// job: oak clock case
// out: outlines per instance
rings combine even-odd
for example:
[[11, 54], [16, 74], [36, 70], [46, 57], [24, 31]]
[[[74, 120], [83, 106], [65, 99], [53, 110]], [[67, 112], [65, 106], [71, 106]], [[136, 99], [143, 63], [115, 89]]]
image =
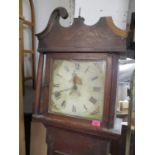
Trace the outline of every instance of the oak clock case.
[[[84, 23], [84, 19], [80, 17], [74, 19], [74, 23], [70, 27], [66, 28], [62, 27], [59, 23], [59, 18], [61, 17], [65, 19], [68, 15], [67, 11], [63, 8], [57, 8], [52, 13], [47, 26], [44, 31], [37, 35], [39, 42], [38, 52], [40, 53], [38, 66], [36, 92], [33, 119], [42, 122], [46, 128], [46, 142], [48, 147], [47, 154], [52, 155], [108, 155], [110, 152], [111, 142], [120, 139], [121, 135], [121, 127], [115, 128], [116, 124], [115, 117], [115, 105], [117, 80], [118, 60], [119, 56], [124, 53], [126, 46], [126, 39], [121, 36], [118, 36], [117, 32], [120, 32], [120, 28], [116, 31], [111, 17], [102, 18], [93, 26], [86, 26]], [[100, 123], [98, 127], [91, 124], [94, 120]], [[45, 67], [45, 76], [43, 76], [43, 70]], [[46, 63], [43, 61], [46, 57]], [[44, 77], [46, 81], [42, 82]], [[115, 151], [115, 155], [118, 155]]]

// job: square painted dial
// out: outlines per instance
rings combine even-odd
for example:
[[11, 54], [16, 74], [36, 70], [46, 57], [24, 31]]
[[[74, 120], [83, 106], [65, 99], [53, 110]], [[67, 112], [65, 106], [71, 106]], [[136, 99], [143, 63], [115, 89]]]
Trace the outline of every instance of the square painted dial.
[[48, 112], [51, 113], [58, 113], [60, 114], [72, 116], [79, 117], [86, 119], [93, 119], [102, 120], [103, 115], [104, 99], [104, 89], [106, 73], [106, 61], [104, 60], [72, 60], [54, 59], [56, 60], [52, 60], [51, 67], [50, 80], [49, 103]]

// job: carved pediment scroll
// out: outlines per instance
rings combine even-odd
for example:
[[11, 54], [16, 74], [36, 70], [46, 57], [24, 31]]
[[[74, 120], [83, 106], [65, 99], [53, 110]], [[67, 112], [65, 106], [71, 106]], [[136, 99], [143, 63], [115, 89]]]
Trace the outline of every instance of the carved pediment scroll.
[[[47, 26], [44, 31], [38, 34], [37, 35], [37, 36], [39, 40], [39, 46], [38, 51], [41, 52], [125, 52], [126, 50], [126, 42], [127, 32], [116, 28], [113, 23], [110, 26], [110, 22], [112, 22], [112, 18], [110, 17], [102, 17], [95, 25], [91, 26], [85, 25], [84, 22], [84, 18], [78, 17], [80, 18], [74, 18], [74, 20], [73, 24], [69, 27], [64, 27], [60, 25], [59, 20], [60, 16], [61, 17], [65, 19], [69, 16], [65, 8], [57, 8], [52, 13]], [[119, 36], [119, 32], [121, 32], [120, 34]]]

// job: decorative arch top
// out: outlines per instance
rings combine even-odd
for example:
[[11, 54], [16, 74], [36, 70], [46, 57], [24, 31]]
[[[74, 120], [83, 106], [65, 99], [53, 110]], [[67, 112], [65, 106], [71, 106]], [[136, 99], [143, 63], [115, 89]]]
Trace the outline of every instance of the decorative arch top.
[[74, 18], [74, 20], [73, 24], [69, 27], [62, 27], [59, 22], [59, 18], [61, 17], [65, 20], [68, 16], [66, 9], [62, 8], [58, 8], [53, 11], [53, 12], [50, 17], [49, 21], [45, 30], [35, 36], [39, 37], [38, 38], [39, 42], [39, 46], [38, 51], [41, 52], [125, 52], [126, 50], [126, 43], [127, 31], [124, 31], [116, 27], [113, 22], [111, 17], [102, 17], [95, 25], [91, 26], [85, 25], [84, 22], [84, 18], [78, 17], [80, 18]]

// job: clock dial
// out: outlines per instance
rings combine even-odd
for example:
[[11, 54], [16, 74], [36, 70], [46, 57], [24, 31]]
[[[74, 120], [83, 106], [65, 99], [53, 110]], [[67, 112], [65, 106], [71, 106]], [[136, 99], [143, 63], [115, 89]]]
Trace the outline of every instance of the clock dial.
[[51, 73], [50, 91], [49, 98], [49, 110], [48, 108], [49, 113], [57, 113], [65, 115], [76, 116], [81, 117], [87, 119], [96, 119], [101, 120], [103, 115], [104, 95], [104, 87], [106, 68], [106, 61], [104, 60], [54, 60], [52, 65], [54, 69]]

